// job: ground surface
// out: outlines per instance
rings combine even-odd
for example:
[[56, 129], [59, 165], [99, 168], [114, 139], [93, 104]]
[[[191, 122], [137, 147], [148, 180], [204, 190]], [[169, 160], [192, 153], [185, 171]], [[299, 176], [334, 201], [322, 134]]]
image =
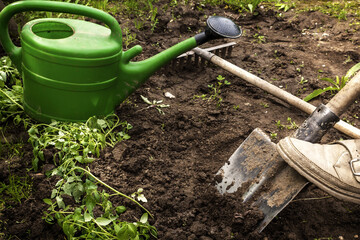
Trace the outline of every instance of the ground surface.
[[[268, 134], [277, 133], [275, 142], [292, 133], [293, 129], [279, 129], [276, 124], [278, 120], [286, 126], [288, 117], [298, 125], [305, 120], [307, 115], [257, 88], [215, 66], [198, 67], [189, 66], [182, 69], [164, 68], [154, 75], [123, 104], [116, 109], [118, 116], [132, 124], [131, 139], [105, 150], [100, 158], [90, 166], [93, 173], [101, 179], [122, 192], [129, 194], [141, 186], [149, 202], [144, 205], [156, 216], [152, 222], [159, 231], [159, 239], [199, 239], [203, 240], [218, 239], [338, 239], [341, 235], [345, 239], [356, 239], [360, 234], [360, 206], [335, 199], [312, 185], [308, 185], [269, 225], [260, 235], [251, 232], [257, 220], [248, 208], [241, 203], [236, 194], [220, 195], [214, 186], [215, 174], [253, 129], [260, 128]], [[130, 29], [137, 34], [138, 43], [145, 49], [139, 59], [147, 58], [183, 39], [189, 37], [204, 26], [205, 15], [215, 14], [229, 17], [243, 28], [244, 36], [236, 40], [236, 45], [229, 61], [301, 98], [318, 88], [329, 86], [326, 82], [318, 80], [318, 76], [327, 77], [343, 76], [351, 66], [360, 61], [359, 47], [360, 33], [349, 28], [349, 22], [341, 21], [318, 12], [297, 13], [290, 11], [279, 16], [277, 12], [260, 9], [257, 16], [242, 16], [232, 11], [225, 11], [218, 8], [207, 8], [200, 12], [188, 7], [179, 7], [175, 14], [182, 16], [176, 21], [171, 21], [171, 13], [159, 13], [159, 23], [155, 31]], [[15, 239], [64, 239], [57, 225], [47, 225], [41, 218], [45, 206], [41, 199], [50, 196], [53, 180], [41, 177], [36, 179], [36, 173], [32, 173], [34, 180], [34, 191], [31, 197], [21, 204], [5, 210], [1, 214], [4, 232]], [[208, 84], [216, 84], [218, 74], [232, 83], [221, 88], [221, 105], [217, 107], [217, 101], [198, 98], [193, 96], [205, 94], [210, 97]], [[140, 95], [152, 100], [164, 100], [170, 107], [162, 109], [165, 114], [161, 114], [154, 108], [147, 108]], [[357, 118], [360, 103], [355, 103], [344, 115], [351, 123], [360, 124]], [[10, 169], [15, 172], [30, 165], [31, 159], [31, 147], [28, 154]], [[321, 141], [326, 142], [348, 137], [332, 129]], [[328, 94], [313, 101], [314, 105], [328, 101], [332, 96]], [[1, 181], [7, 178], [9, 168], [2, 162]], [[216, 40], [207, 45], [218, 45], [229, 40]], [[265, 42], [259, 43], [255, 35], [265, 36]], [[176, 98], [165, 98], [165, 92], [170, 92]]]

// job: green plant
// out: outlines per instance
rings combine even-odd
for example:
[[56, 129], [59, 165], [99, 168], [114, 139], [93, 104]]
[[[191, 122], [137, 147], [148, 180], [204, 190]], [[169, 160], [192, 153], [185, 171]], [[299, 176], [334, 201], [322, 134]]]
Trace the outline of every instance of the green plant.
[[267, 103], [265, 103], [261, 102], [260, 104], [265, 108], [269, 108], [269, 104]]
[[171, 106], [169, 105], [161, 103], [164, 101], [162, 100], [153, 100], [152, 102], [147, 98], [141, 95], [140, 95], [142, 99], [142, 100], [146, 103], [150, 105], [146, 108], [144, 109], [155, 108], [159, 113], [164, 115], [165, 114], [162, 109], [163, 108], [167, 108]]
[[277, 133], [272, 133], [271, 131], [270, 135], [271, 139], [277, 140], [275, 139], [277, 139]]
[[298, 128], [297, 124], [293, 121], [292, 120], [289, 116], [287, 119], [287, 123], [289, 124], [285, 124], [287, 125], [282, 124], [280, 120], [279, 119], [276, 123], [277, 128], [282, 129], [287, 128], [289, 130], [293, 129], [297, 129]]
[[131, 33], [128, 27], [124, 27], [126, 28], [123, 28], [123, 32], [125, 33], [125, 37], [123, 39], [124, 47], [126, 50], [129, 46], [131, 44], [137, 41], [136, 37], [136, 33]]
[[340, 77], [338, 76], [337, 75], [335, 79], [327, 78], [321, 78], [321, 80], [329, 82], [332, 85], [322, 89], [317, 89], [315, 90], [304, 98], [304, 101], [309, 101], [314, 98], [325, 92], [326, 92], [330, 91], [332, 94], [341, 90], [355, 73], [359, 70], [360, 70], [360, 63], [358, 63], [348, 70], [348, 71], [345, 76]]
[[252, 36], [256, 39], [253, 41], [256, 41], [258, 43], [265, 43], [266, 41], [266, 40], [265, 36], [263, 36], [257, 33], [256, 33]]
[[300, 80], [299, 83], [300, 84], [302, 85], [308, 82], [308, 80], [306, 80], [302, 75]]
[[[56, 200], [44, 199], [44, 201], [49, 207], [43, 218], [49, 223], [53, 223], [55, 219], [69, 239], [73, 239], [76, 235], [78, 239], [148, 239], [150, 236], [157, 237], [157, 231], [155, 227], [151, 226], [148, 222], [148, 216], [152, 216], [149, 211], [135, 200], [116, 190], [97, 178], [88, 170], [78, 167], [74, 167], [67, 173], [67, 177], [58, 181], [56, 185], [61, 187], [52, 192], [52, 198]], [[109, 198], [119, 195], [135, 203], [146, 211], [141, 217], [139, 221], [131, 223], [124, 221], [120, 221], [121, 214], [127, 210], [125, 206], [120, 206], [114, 207]], [[70, 205], [66, 206], [62, 198], [63, 194], [73, 196], [77, 202], [83, 203], [74, 209]], [[114, 193], [111, 195], [105, 191], [99, 192], [96, 183], [101, 184]], [[87, 175], [85, 182], [80, 179]], [[74, 172], [81, 172], [82, 174], [78, 176]], [[96, 208], [101, 214], [93, 212]]]
[[278, 9], [278, 10], [282, 10], [286, 12], [292, 8], [295, 7], [295, 3], [293, 1], [287, 0], [282, 0], [284, 1], [279, 0], [277, 1], [279, 2], [275, 3], [275, 7], [279, 8]]
[[2, 182], [0, 182], [0, 202], [7, 203], [11, 202], [16, 203], [21, 203], [22, 198], [23, 199], [27, 199], [30, 197], [32, 189], [32, 183], [29, 178], [28, 176], [21, 177], [16, 175], [10, 174], [9, 178], [8, 179], [8, 183]]
[[222, 75], [218, 75], [216, 79], [218, 79], [217, 80], [216, 84], [209, 84], [208, 87], [210, 90], [210, 95], [208, 99], [211, 100], [215, 100], [217, 101], [217, 105], [218, 107], [220, 106], [222, 101], [222, 97], [221, 96], [220, 97], [221, 89], [223, 86], [224, 85], [229, 85], [232, 83], [228, 81]]

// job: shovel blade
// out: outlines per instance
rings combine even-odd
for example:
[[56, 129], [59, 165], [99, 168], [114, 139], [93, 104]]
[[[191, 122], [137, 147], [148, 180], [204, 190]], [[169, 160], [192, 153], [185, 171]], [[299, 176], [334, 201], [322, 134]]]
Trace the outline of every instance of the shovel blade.
[[224, 165], [217, 173], [216, 179], [220, 180], [215, 184], [220, 193], [233, 193], [240, 190], [242, 194], [242, 201], [247, 202], [252, 206], [260, 210], [263, 214], [264, 218], [259, 224], [256, 230], [260, 233], [282, 209], [286, 207], [289, 203], [301, 190], [308, 182], [294, 170], [286, 164], [276, 150], [276, 146], [266, 134], [261, 129], [256, 128], [243, 142]]

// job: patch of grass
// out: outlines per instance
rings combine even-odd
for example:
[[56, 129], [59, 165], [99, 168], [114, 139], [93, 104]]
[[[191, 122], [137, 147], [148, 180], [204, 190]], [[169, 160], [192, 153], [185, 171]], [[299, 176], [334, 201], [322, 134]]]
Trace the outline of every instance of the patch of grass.
[[30, 197], [32, 189], [32, 183], [29, 177], [27, 176], [21, 177], [16, 175], [10, 174], [6, 182], [0, 182], [0, 202], [3, 207], [5, 207], [14, 204], [20, 204], [22, 199], [27, 199]]

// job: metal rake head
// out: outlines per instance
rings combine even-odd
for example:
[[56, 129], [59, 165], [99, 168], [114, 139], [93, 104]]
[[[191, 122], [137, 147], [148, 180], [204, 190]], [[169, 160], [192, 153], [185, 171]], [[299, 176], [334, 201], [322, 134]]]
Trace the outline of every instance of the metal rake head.
[[[206, 64], [207, 60], [206, 60], [202, 58], [193, 51], [189, 51], [179, 56], [170, 63], [171, 68], [174, 69], [181, 69], [187, 66], [204, 67]], [[223, 44], [216, 46], [204, 49], [203, 50], [210, 52], [212, 52], [217, 55], [223, 58], [230, 57], [231, 57], [232, 51], [234, 47], [237, 44], [234, 42], [228, 42], [230, 43]]]

